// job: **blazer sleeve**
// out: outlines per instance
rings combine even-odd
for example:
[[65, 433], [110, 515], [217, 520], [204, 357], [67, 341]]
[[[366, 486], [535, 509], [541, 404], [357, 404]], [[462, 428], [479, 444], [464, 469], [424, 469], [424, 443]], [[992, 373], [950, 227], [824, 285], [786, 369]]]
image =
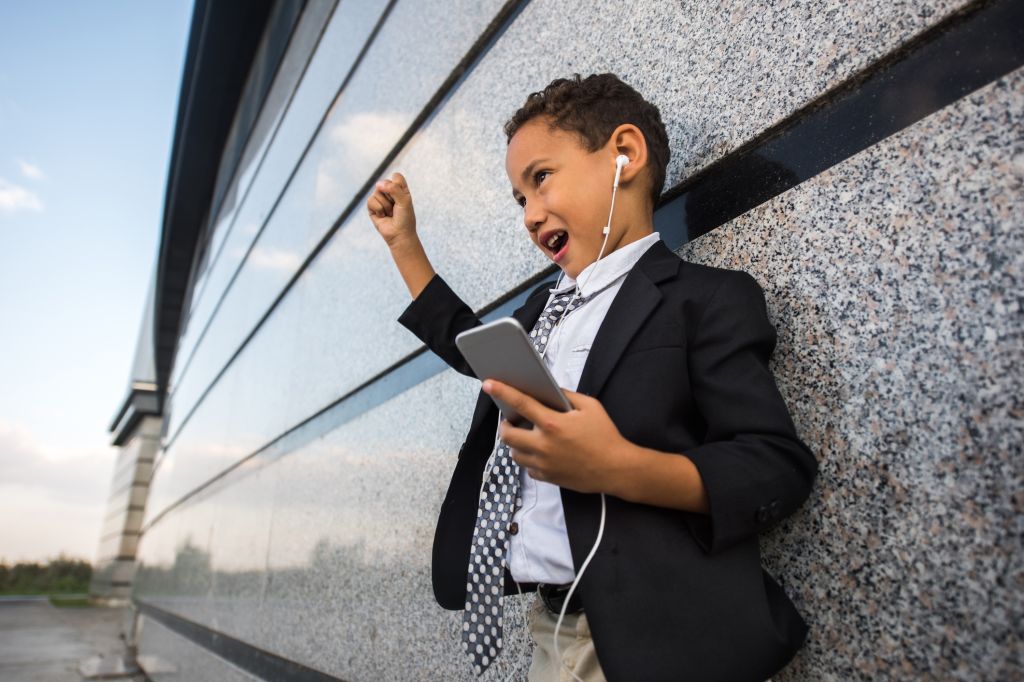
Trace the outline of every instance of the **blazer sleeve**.
[[398, 319], [400, 323], [412, 332], [453, 369], [468, 376], [475, 377], [474, 373], [466, 362], [455, 344], [455, 337], [461, 332], [482, 324], [474, 312], [457, 296], [440, 276], [435, 275], [421, 293], [415, 298]]
[[710, 515], [687, 514], [687, 522], [693, 535], [706, 552], [717, 553], [764, 530], [796, 510], [808, 496], [817, 472], [817, 460], [798, 437], [768, 364], [776, 342], [776, 332], [768, 319], [763, 293], [756, 281], [744, 272], [728, 271], [701, 311], [690, 342], [689, 366], [695, 403], [708, 427], [704, 443], [684, 453], [697, 467], [709, 499]]

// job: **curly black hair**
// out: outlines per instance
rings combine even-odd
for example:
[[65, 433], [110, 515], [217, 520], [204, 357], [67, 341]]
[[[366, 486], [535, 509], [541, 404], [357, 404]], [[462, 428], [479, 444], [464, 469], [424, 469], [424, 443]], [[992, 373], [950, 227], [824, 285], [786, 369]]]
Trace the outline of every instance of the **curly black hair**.
[[551, 127], [577, 134], [588, 151], [595, 152], [605, 144], [617, 126], [627, 123], [636, 125], [644, 135], [648, 150], [648, 165], [651, 182], [650, 193], [654, 206], [658, 203], [664, 183], [670, 152], [666, 131], [658, 108], [646, 100], [634, 89], [612, 73], [590, 75], [586, 79], [575, 73], [571, 79], [561, 78], [554, 80], [541, 91], [530, 94], [523, 105], [504, 125], [508, 143], [523, 125], [536, 118], [543, 117], [549, 119]]

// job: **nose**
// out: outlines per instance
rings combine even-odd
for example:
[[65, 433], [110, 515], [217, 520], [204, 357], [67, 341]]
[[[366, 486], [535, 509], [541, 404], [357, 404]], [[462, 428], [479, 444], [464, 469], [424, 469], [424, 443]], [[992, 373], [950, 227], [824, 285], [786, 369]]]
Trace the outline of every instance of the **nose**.
[[546, 218], [546, 214], [538, 201], [528, 201], [524, 209], [524, 223], [530, 233], [534, 233], [538, 231]]

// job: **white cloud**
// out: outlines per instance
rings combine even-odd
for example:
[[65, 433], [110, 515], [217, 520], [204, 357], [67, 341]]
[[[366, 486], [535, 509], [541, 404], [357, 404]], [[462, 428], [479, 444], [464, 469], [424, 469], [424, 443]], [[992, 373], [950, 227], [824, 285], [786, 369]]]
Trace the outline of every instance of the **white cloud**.
[[0, 178], [0, 212], [5, 212], [12, 213], [20, 210], [43, 211], [43, 204], [39, 197], [33, 192], [25, 188]]
[[22, 175], [29, 179], [39, 181], [46, 179], [45, 173], [39, 167], [24, 160], [18, 159], [18, 162]]
[[314, 220], [328, 219], [332, 220], [338, 216], [333, 213], [348, 202], [353, 192], [365, 182], [367, 172], [377, 166], [408, 126], [409, 117], [398, 113], [383, 112], [379, 113], [356, 113], [342, 120], [329, 130], [327, 143], [321, 159], [318, 163], [315, 190], [315, 208], [328, 208], [329, 213], [325, 216], [315, 216]]
[[292, 251], [256, 246], [250, 253], [248, 259], [253, 266], [260, 269], [278, 270], [288, 272], [296, 272], [302, 262], [298, 254]]
[[35, 488], [49, 497], [72, 503], [90, 503], [106, 500], [107, 488], [112, 478], [116, 449], [110, 447], [106, 452], [82, 451], [49, 451], [27, 430], [16, 425], [0, 420], [0, 473], [0, 487], [15, 484]]
[[10, 561], [25, 560], [46, 560], [62, 552], [92, 560], [98, 545], [100, 528], [112, 478], [116, 454], [113, 447], [106, 452], [49, 453], [28, 431], [18, 426], [0, 420], [0, 518], [19, 520], [0, 525], [0, 558]]
[[24, 561], [44, 562], [60, 555], [94, 561], [97, 552], [104, 510], [102, 505], [83, 506], [42, 497], [34, 490], [17, 486], [4, 486], [0, 495], [0, 514], [7, 520], [0, 531], [0, 560], [9, 564]]
[[375, 166], [391, 148], [409, 124], [409, 117], [400, 113], [384, 112], [364, 112], [357, 113], [333, 126], [329, 133], [332, 151], [344, 162], [358, 167]]

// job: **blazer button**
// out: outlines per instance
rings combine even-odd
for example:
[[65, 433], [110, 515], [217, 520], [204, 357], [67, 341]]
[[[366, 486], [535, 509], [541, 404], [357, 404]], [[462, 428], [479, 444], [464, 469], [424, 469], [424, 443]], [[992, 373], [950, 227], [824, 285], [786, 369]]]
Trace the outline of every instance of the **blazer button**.
[[770, 514], [772, 519], [778, 519], [780, 516], [779, 500], [774, 500], [770, 503], [769, 508]]
[[765, 505], [758, 508], [756, 515], [756, 520], [760, 523], [764, 523], [768, 521], [769, 515], [768, 509]]
[[517, 523], [518, 522], [513, 522], [509, 525], [508, 530], [508, 531], [511, 535], [515, 535], [518, 533], [519, 527]]

